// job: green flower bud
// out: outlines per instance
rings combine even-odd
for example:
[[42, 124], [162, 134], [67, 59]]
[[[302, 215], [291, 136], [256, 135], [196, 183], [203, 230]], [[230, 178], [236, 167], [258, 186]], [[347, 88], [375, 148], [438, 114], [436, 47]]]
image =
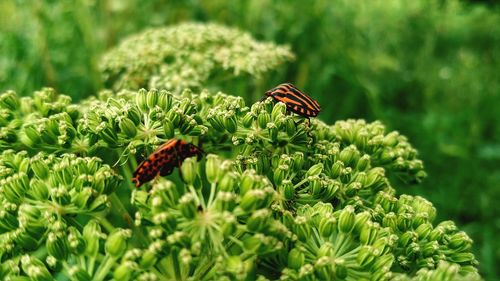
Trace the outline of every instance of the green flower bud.
[[475, 255], [469, 252], [453, 252], [448, 256], [449, 261], [456, 263], [467, 264], [475, 264], [476, 262]]
[[312, 178], [309, 182], [309, 189], [312, 196], [317, 199], [321, 199], [325, 190], [322, 185], [321, 180], [317, 177], [312, 177]]
[[262, 209], [258, 210], [253, 212], [253, 213], [247, 221], [247, 229], [253, 232], [261, 232], [268, 228], [269, 220], [271, 217], [271, 212], [267, 209]]
[[137, 129], [136, 126], [131, 120], [127, 118], [124, 118], [120, 120], [119, 125], [120, 130], [127, 136], [130, 138], [134, 138], [137, 133]]
[[150, 268], [155, 265], [158, 259], [153, 251], [149, 250], [146, 250], [143, 254], [141, 258], [140, 264], [141, 268], [146, 269]]
[[354, 145], [350, 145], [342, 150], [340, 153], [339, 158], [346, 166], [355, 167], [360, 157], [360, 153]]
[[131, 280], [133, 272], [133, 262], [127, 261], [118, 266], [114, 271], [113, 274], [114, 280], [121, 280], [126, 281]]
[[321, 280], [328, 280], [333, 274], [333, 269], [331, 265], [331, 262], [329, 257], [324, 256], [320, 258], [316, 261], [314, 265], [315, 271], [315, 275]]
[[404, 233], [403, 233], [398, 240], [398, 243], [400, 247], [404, 248], [411, 244], [412, 242], [417, 241], [417, 237], [418, 238], [416, 233], [412, 231], [408, 231]]
[[179, 209], [184, 217], [191, 219], [195, 217], [197, 213], [197, 208], [198, 206], [196, 201], [196, 197], [191, 193], [185, 193], [179, 200], [179, 206], [178, 204]]
[[266, 129], [267, 127], [267, 123], [269, 123], [271, 118], [269, 113], [268, 113], [264, 111], [259, 114], [257, 120], [258, 118], [258, 123], [260, 128], [262, 129]]
[[292, 182], [291, 181], [286, 179], [287, 180], [283, 180], [281, 186], [281, 192], [286, 200], [292, 200], [294, 197], [295, 199], [295, 189]]
[[236, 199], [239, 197], [235, 194], [230, 192], [225, 192], [221, 191], [217, 193], [216, 199], [215, 201], [216, 209], [220, 211], [232, 211], [236, 206]]
[[15, 213], [7, 211], [4, 209], [0, 211], [0, 233], [11, 231], [18, 228], [19, 224], [17, 217], [16, 218]]
[[248, 112], [243, 116], [242, 121], [242, 123], [245, 128], [250, 128], [252, 125], [255, 118], [255, 117], [252, 112]]
[[62, 233], [58, 233], [50, 232], [47, 238], [46, 243], [47, 250], [49, 254], [59, 260], [65, 260], [68, 256], [69, 249], [66, 238]]
[[172, 107], [173, 99], [173, 95], [167, 91], [165, 90], [161, 90], [158, 96], [158, 100], [157, 105], [162, 109], [165, 111], [167, 111]]
[[379, 204], [384, 210], [386, 212], [392, 212], [398, 201], [396, 197], [391, 194], [386, 192], [382, 191], [378, 192], [375, 198], [375, 204]]
[[122, 257], [127, 248], [127, 240], [131, 237], [132, 233], [131, 230], [127, 229], [116, 229], [111, 233], [110, 234], [105, 243], [105, 247], [106, 253], [116, 258]]
[[11, 176], [7, 178], [6, 182], [3, 186], [3, 194], [6, 199], [10, 202], [15, 203], [20, 203], [22, 198], [29, 187], [29, 179], [26, 173], [21, 172]]
[[310, 234], [311, 230], [307, 223], [307, 218], [302, 216], [298, 216], [295, 218], [294, 225], [294, 232], [297, 236], [300, 241], [306, 242], [310, 238]]
[[93, 279], [87, 271], [86, 271], [82, 268], [78, 266], [75, 266], [69, 269], [69, 273], [72, 279], [70, 280], [81, 281], [92, 281]]
[[221, 167], [221, 161], [220, 159], [217, 155], [211, 154], [206, 156], [206, 176], [209, 183], [217, 183], [222, 174]]
[[69, 227], [68, 230], [68, 242], [69, 248], [71, 252], [78, 255], [83, 253], [84, 252], [86, 247], [86, 243], [82, 235], [75, 227]]
[[392, 254], [388, 254], [377, 258], [376, 259], [372, 266], [371, 265], [372, 272], [384, 271], [388, 271], [391, 267], [394, 261], [394, 257]]
[[384, 217], [382, 221], [382, 225], [385, 227], [389, 227], [394, 230], [396, 230], [398, 229], [397, 220], [397, 215], [392, 212], [388, 212]]
[[335, 253], [335, 248], [333, 244], [331, 242], [327, 241], [320, 246], [317, 252], [317, 255], [316, 255], [318, 258], [326, 256], [327, 257], [334, 257]]
[[370, 246], [363, 246], [358, 253], [357, 258], [357, 262], [363, 267], [367, 266], [374, 261], [375, 257], [373, 253], [373, 248]]
[[354, 226], [355, 218], [355, 210], [353, 206], [349, 205], [340, 211], [338, 227], [340, 232], [347, 233], [351, 231]]
[[58, 271], [62, 270], [63, 264], [62, 262], [58, 260], [54, 257], [49, 255], [46, 259], [46, 263], [51, 270], [54, 271]]
[[220, 191], [234, 191], [237, 177], [235, 173], [230, 172], [222, 176], [218, 185]]
[[253, 189], [244, 194], [243, 197], [240, 202], [240, 207], [244, 210], [248, 212], [253, 210], [258, 209], [258, 205], [264, 198], [266, 196], [264, 191], [259, 189]]
[[21, 262], [23, 271], [32, 279], [30, 280], [43, 281], [50, 281], [54, 280], [50, 273], [46, 267], [43, 262], [40, 261], [40, 260], [33, 256], [32, 256], [25, 255], [21, 257]]
[[2, 107], [8, 109], [8, 110], [13, 111], [17, 110], [19, 106], [19, 102], [16, 93], [13, 91], [9, 91], [2, 93], [0, 96], [0, 107]]
[[276, 124], [276, 123], [271, 122], [267, 124], [267, 127], [270, 139], [274, 142], [278, 140], [278, 128]]
[[436, 241], [430, 241], [432, 242], [425, 243], [422, 247], [422, 253], [424, 257], [431, 257], [436, 254], [439, 249], [439, 243]]
[[288, 254], [288, 267], [293, 269], [297, 270], [303, 266], [305, 262], [305, 255], [299, 249], [295, 248], [293, 248]]
[[118, 145], [118, 137], [115, 131], [110, 127], [106, 126], [102, 131], [100, 131], [99, 135], [105, 142], [114, 147]]
[[138, 124], [141, 122], [142, 116], [141, 112], [139, 111], [137, 107], [132, 107], [134, 106], [130, 107], [128, 111], [127, 112], [127, 116], [134, 124]]
[[466, 233], [462, 231], [455, 233], [450, 237], [448, 245], [449, 248], [459, 251], [463, 251], [467, 250], [471, 247], [472, 243], [472, 241]]
[[226, 118], [224, 120], [224, 126], [227, 131], [232, 134], [236, 132], [237, 128], [237, 121], [235, 116], [230, 116], [232, 117]]
[[391, 132], [384, 137], [383, 141], [383, 145], [389, 147], [396, 147], [397, 143], [398, 145], [398, 141], [399, 133], [396, 131], [392, 132]]
[[344, 163], [340, 161], [336, 161], [332, 166], [330, 174], [330, 177], [334, 179], [339, 178], [342, 173], [342, 172], [344, 169]]
[[321, 219], [319, 225], [319, 232], [322, 237], [327, 238], [331, 236], [337, 228], [337, 221], [335, 217], [325, 217]]
[[273, 177], [274, 184], [277, 186], [281, 185], [285, 177], [285, 175], [288, 171], [290, 166], [283, 164], [281, 165], [280, 165], [274, 170]]
[[370, 220], [371, 216], [369, 212], [368, 211], [364, 211], [355, 215], [355, 220], [353, 230], [357, 233], [359, 234], [366, 223]]
[[377, 238], [379, 230], [379, 226], [377, 223], [373, 223], [369, 222], [371, 223], [367, 223], [361, 228], [360, 239], [361, 243], [365, 245], [369, 245], [374, 243]]
[[91, 257], [96, 257], [98, 253], [99, 247], [99, 239], [103, 237], [104, 234], [102, 233], [101, 228], [97, 221], [93, 220], [90, 220], [85, 226], [83, 230], [83, 237], [86, 243], [86, 247], [85, 251], [86, 255], [87, 255]]
[[198, 172], [198, 167], [197, 162], [195, 157], [193, 157], [185, 159], [181, 166], [181, 170], [182, 178], [186, 184], [191, 185], [193, 185], [196, 179]]
[[305, 177], [307, 178], [310, 177], [315, 176], [319, 176], [321, 173], [323, 169], [323, 165], [321, 162], [310, 167], [306, 173]]
[[433, 228], [432, 229], [432, 224], [428, 223], [424, 223], [420, 225], [419, 225], [415, 231], [420, 239], [426, 239], [431, 232]]
[[233, 235], [237, 229], [237, 221], [235, 216], [229, 213], [225, 213], [223, 217], [223, 222], [221, 228], [224, 237], [229, 237]]
[[254, 170], [246, 170], [241, 177], [240, 182], [240, 194], [243, 195], [244, 195], [254, 187], [257, 179]]
[[220, 132], [225, 132], [224, 119], [223, 119], [219, 116], [211, 116], [213, 117], [209, 117], [208, 120], [211, 126], [216, 130]]
[[96, 198], [95, 198], [88, 208], [90, 211], [95, 212], [100, 212], [108, 208], [109, 207], [109, 203], [108, 198], [106, 195], [100, 195]]
[[345, 194], [349, 197], [355, 197], [363, 186], [362, 185], [361, 183], [357, 182], [350, 182], [345, 188]]
[[85, 187], [79, 192], [75, 195], [73, 196], [72, 201], [75, 205], [81, 209], [84, 209], [87, 205], [88, 202], [91, 197], [93, 192], [91, 188], [87, 187]]
[[32, 178], [30, 182], [31, 189], [28, 192], [29, 196], [33, 198], [40, 201], [47, 200], [49, 197], [49, 193], [47, 185], [45, 182], [37, 178]]
[[288, 136], [294, 136], [297, 132], [297, 127], [293, 119], [294, 118], [289, 117], [289, 118], [284, 117], [286, 118], [284, 122], [285, 124], [285, 128]]
[[370, 165], [370, 156], [368, 154], [364, 154], [358, 161], [357, 165], [356, 166], [356, 170], [361, 171], [365, 171]]
[[37, 228], [28, 230], [24, 230], [21, 232], [16, 232], [14, 239], [16, 244], [21, 246], [25, 251], [32, 251], [36, 250], [39, 246], [39, 240], [35, 239], [36, 235], [43, 235], [43, 230], [45, 230], [38, 227]]
[[310, 264], [306, 264], [302, 266], [299, 271], [299, 280], [314, 280], [313, 277], [314, 279], [313, 273], [314, 275], [314, 267]]
[[271, 113], [271, 117], [274, 122], [279, 121], [281, 120], [286, 113], [286, 106], [285, 104], [281, 102], [276, 102], [278, 103], [275, 103]]
[[41, 179], [47, 179], [49, 172], [49, 168], [46, 162], [43, 158], [42, 154], [37, 154], [35, 157], [31, 158], [30, 165], [31, 168], [37, 177]]
[[159, 96], [158, 90], [153, 88], [148, 91], [146, 97], [146, 102], [149, 109], [153, 108], [157, 105]]
[[167, 118], [164, 118], [171, 121], [174, 127], [179, 127], [181, 120], [181, 116], [174, 107], [170, 110], [168, 111], [165, 117]]

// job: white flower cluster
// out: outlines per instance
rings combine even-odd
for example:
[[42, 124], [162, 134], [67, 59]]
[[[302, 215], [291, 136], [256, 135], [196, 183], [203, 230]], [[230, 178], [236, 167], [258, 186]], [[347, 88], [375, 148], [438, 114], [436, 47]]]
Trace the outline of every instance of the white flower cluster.
[[272, 43], [266, 43], [258, 42], [248, 34], [237, 29], [215, 24], [184, 23], [176, 26], [150, 29], [144, 32], [125, 39], [120, 45], [106, 53], [101, 61], [100, 68], [107, 86], [116, 89], [138, 89], [142, 87], [166, 89], [175, 92], [188, 88], [197, 88], [202, 85], [206, 86], [209, 79], [217, 82], [243, 74], [248, 74], [254, 77], [258, 77], [268, 71], [276, 68], [285, 62], [294, 59], [293, 55], [287, 46], [279, 46]]

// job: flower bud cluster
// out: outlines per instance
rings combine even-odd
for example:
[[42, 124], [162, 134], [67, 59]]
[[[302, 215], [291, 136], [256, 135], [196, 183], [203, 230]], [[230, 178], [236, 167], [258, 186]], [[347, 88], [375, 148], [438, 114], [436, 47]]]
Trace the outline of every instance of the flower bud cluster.
[[387, 133], [385, 127], [379, 120], [372, 123], [367, 123], [363, 120], [351, 120], [337, 121], [330, 129], [337, 140], [344, 144], [353, 144], [361, 151], [370, 155], [372, 160], [373, 165], [383, 167], [389, 171], [395, 173], [410, 182], [417, 183], [427, 176], [423, 169], [423, 162], [417, 158], [417, 152], [408, 142], [406, 137], [401, 135], [396, 131]]
[[426, 268], [424, 268], [418, 271], [415, 276], [411, 277], [405, 274], [395, 274], [391, 281], [431, 281], [435, 280], [446, 281], [477, 281], [484, 280], [476, 273], [466, 273], [464, 274], [460, 273], [460, 268], [458, 265], [442, 261], [438, 265], [436, 269], [431, 270]]
[[4, 93], [0, 94], [0, 148], [21, 150], [36, 151], [42, 150], [47, 151], [67, 151], [77, 134], [76, 129], [74, 125], [79, 116], [79, 112], [76, 105], [71, 104], [71, 98], [68, 96], [56, 94], [54, 90], [50, 88], [45, 88], [34, 93], [32, 97], [19, 97], [12, 91], [8, 91]]
[[[205, 166], [195, 162], [186, 164], [192, 168], [185, 169], [183, 163], [183, 178], [192, 178], [183, 184], [179, 184], [166, 180], [158, 181], [149, 192], [140, 190], [134, 191], [133, 204], [137, 206], [136, 223], [145, 229], [151, 241], [148, 248], [132, 250], [143, 253], [122, 261], [122, 266], [118, 267], [115, 274], [127, 280], [135, 280], [142, 270], [148, 269], [167, 257], [170, 262], [163, 264], [166, 268], [163, 276], [157, 276], [161, 279], [179, 278], [183, 279], [190, 277], [197, 280], [202, 276], [218, 279], [224, 276], [233, 279], [242, 280], [254, 274], [257, 258], [275, 253], [284, 247], [282, 240], [287, 237], [291, 237], [291, 232], [278, 220], [274, 218], [271, 204], [276, 194], [270, 182], [264, 177], [257, 175], [252, 169], [241, 173], [237, 172], [230, 161], [224, 160], [218, 156], [209, 154]], [[177, 259], [179, 263], [172, 262]], [[180, 276], [174, 275], [180, 272]]]
[[465, 232], [459, 230], [455, 224], [451, 221], [444, 221], [436, 225], [433, 224], [436, 214], [436, 210], [430, 202], [419, 196], [402, 195], [398, 198], [391, 194], [383, 191], [376, 195], [372, 209], [373, 219], [383, 226], [390, 228], [399, 238], [394, 249], [394, 254], [397, 262], [400, 268], [406, 271], [416, 268], [426, 268], [431, 269], [435, 268], [444, 261], [458, 265], [458, 271], [462, 274], [472, 273], [477, 274], [477, 267], [478, 263], [474, 256], [470, 251], [472, 246], [472, 241]]
[[215, 24], [184, 23], [176, 26], [151, 29], [137, 35], [133, 35], [126, 39], [118, 46], [105, 54], [100, 64], [100, 68], [106, 84], [115, 89], [138, 89], [144, 87], [166, 89], [177, 93], [186, 88], [199, 88], [214, 79], [212, 75], [223, 73], [235, 77], [243, 73], [257, 77], [294, 58], [288, 47], [283, 47], [270, 43], [259, 43], [248, 34], [237, 29]]
[[[242, 98], [219, 93], [185, 91], [173, 94], [164, 90], [102, 91], [98, 97], [85, 100], [75, 109], [64, 96], [57, 96], [52, 90], [44, 89], [31, 98], [19, 98], [11, 91], [0, 96], [0, 143], [0, 247], [6, 277], [20, 276], [45, 281], [47, 269], [52, 275], [61, 272], [70, 279], [163, 280], [173, 279], [216, 280], [270, 279], [278, 278], [294, 280], [357, 279], [389, 280], [393, 278], [432, 278], [446, 272], [464, 276], [477, 276], [477, 262], [471, 252], [472, 240], [451, 222], [434, 223], [436, 211], [432, 204], [421, 197], [395, 196], [391, 173], [418, 182], [424, 175], [423, 168], [414, 148], [397, 132], [386, 132], [380, 122], [368, 123], [361, 120], [340, 121], [331, 127], [316, 119], [309, 120], [287, 113], [285, 104], [268, 98], [247, 107]], [[125, 186], [130, 180], [137, 156], [151, 151], [171, 138], [195, 142], [207, 153], [201, 162], [194, 158], [186, 158], [178, 169], [181, 175], [152, 181], [131, 193]], [[131, 216], [129, 210], [128, 197], [137, 213]], [[30, 254], [43, 247], [43, 254]], [[122, 171], [123, 178], [114, 169]], [[108, 166], [116, 162], [115, 169]]]
[[282, 273], [282, 279], [291, 280], [302, 280], [355, 279], [365, 278], [372, 280], [387, 280], [391, 275], [391, 267], [394, 262], [394, 257], [391, 252], [397, 240], [397, 236], [393, 235], [390, 230], [371, 220], [369, 212], [356, 212], [354, 207], [350, 205], [336, 211], [330, 203], [319, 202], [312, 206], [306, 205], [299, 208], [295, 217], [288, 213], [284, 214], [283, 221], [290, 221], [292, 230], [297, 239], [289, 253], [286, 266]]
[[99, 158], [81, 157], [71, 154], [64, 154], [60, 157], [40, 153], [32, 157], [28, 157], [26, 152], [16, 152], [12, 150], [7, 150], [0, 154], [0, 203], [0, 235], [5, 239], [0, 239], [0, 251], [4, 257], [26, 253], [35, 249], [45, 243], [49, 255], [58, 260], [66, 260], [69, 253], [77, 254], [83, 252], [85, 245], [78, 230], [80, 226], [78, 220], [102, 213], [108, 206], [108, 196], [113, 193], [120, 183], [120, 177], [107, 165], [103, 164]]

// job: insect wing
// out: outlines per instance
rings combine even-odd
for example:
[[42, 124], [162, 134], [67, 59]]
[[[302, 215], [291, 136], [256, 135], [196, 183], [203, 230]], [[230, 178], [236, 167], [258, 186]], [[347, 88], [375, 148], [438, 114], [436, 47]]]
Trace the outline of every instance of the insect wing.
[[[149, 155], [148, 159], [145, 160], [138, 166], [133, 175], [132, 182], [138, 187], [145, 183], [154, 179], [157, 175], [162, 173], [161, 170], [163, 166], [168, 165], [172, 165], [171, 163], [174, 157], [171, 152], [174, 148], [177, 141], [175, 139], [169, 141], [161, 146], [151, 154]], [[174, 168], [172, 166], [171, 170]]]
[[316, 101], [299, 90], [296, 87], [289, 83], [285, 83], [280, 85], [266, 93], [267, 96], [271, 96], [278, 101], [282, 102], [286, 104], [288, 110], [305, 117], [316, 117], [321, 109], [319, 105]]

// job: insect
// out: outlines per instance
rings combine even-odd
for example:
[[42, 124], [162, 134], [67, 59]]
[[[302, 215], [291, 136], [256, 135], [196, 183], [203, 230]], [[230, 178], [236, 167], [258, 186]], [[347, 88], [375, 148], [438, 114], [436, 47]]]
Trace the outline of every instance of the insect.
[[298, 89], [290, 83], [281, 84], [265, 93], [266, 96], [271, 97], [277, 101], [282, 102], [286, 105], [288, 111], [290, 111], [307, 118], [316, 117], [319, 113], [321, 109], [318, 103], [313, 99]]
[[159, 175], [164, 176], [171, 174], [175, 167], [180, 167], [182, 163], [185, 159], [193, 156], [197, 156], [199, 161], [203, 155], [203, 151], [198, 147], [190, 143], [188, 143], [182, 140], [172, 139], [162, 145], [145, 160], [141, 163], [139, 165], [133, 174], [132, 181], [137, 188], [147, 182], [152, 180]]

